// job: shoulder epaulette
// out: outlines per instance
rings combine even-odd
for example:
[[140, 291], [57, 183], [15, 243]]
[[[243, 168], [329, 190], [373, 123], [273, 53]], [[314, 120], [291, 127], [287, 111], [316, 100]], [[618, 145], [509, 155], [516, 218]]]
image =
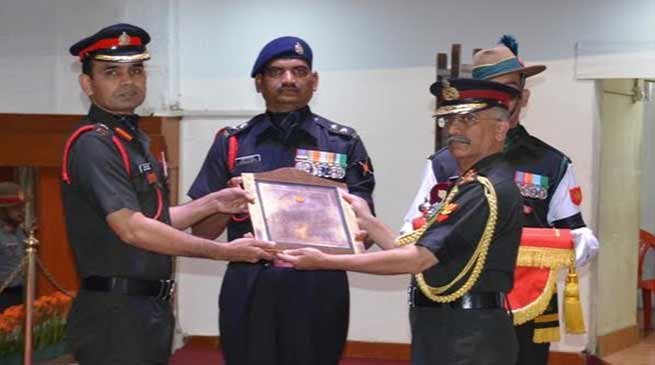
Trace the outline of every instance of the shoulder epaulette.
[[227, 128], [227, 133], [228, 131], [229, 135], [233, 135], [238, 134], [248, 129], [253, 125], [254, 125], [257, 118], [254, 118], [235, 126]]
[[253, 121], [254, 119], [249, 120], [251, 121], [244, 122], [238, 125], [234, 126], [224, 127], [217, 131], [215, 138], [216, 137], [217, 138], [224, 134], [225, 137], [229, 137], [235, 135], [236, 135], [246, 130], [251, 126], [253, 125]]
[[109, 136], [113, 133], [112, 132], [109, 128], [109, 127], [104, 124], [100, 123], [97, 123], [93, 124], [93, 129], [97, 134], [105, 136]]
[[[71, 184], [71, 180], [68, 168], [69, 153], [74, 143], [84, 134], [88, 132], [93, 132], [100, 136], [109, 137], [116, 148], [120, 156], [126, 172], [129, 177], [131, 170], [131, 166], [129, 156], [123, 144], [117, 136], [118, 133], [116, 133], [107, 126], [101, 123], [91, 124], [83, 125], [73, 132], [69, 137], [66, 142], [62, 159], [61, 172], [61, 179], [68, 184]], [[121, 138], [125, 138], [125, 136], [121, 136]]]
[[328, 120], [317, 115], [313, 115], [313, 119], [316, 123], [324, 128], [331, 133], [349, 137], [352, 138], [359, 138], [356, 132], [353, 128], [342, 125]]
[[545, 150], [558, 156], [567, 162], [571, 162], [570, 158], [565, 154], [564, 153], [553, 146], [549, 144], [534, 136], [530, 135], [530, 138], [532, 142], [536, 147], [541, 148]]

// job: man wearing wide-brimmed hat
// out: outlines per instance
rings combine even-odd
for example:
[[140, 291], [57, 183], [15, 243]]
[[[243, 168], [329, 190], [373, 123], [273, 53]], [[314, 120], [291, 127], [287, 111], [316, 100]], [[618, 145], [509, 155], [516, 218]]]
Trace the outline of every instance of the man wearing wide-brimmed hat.
[[23, 299], [23, 282], [24, 276], [21, 272], [15, 276], [10, 282], [6, 282], [14, 271], [20, 266], [24, 256], [25, 250], [25, 232], [21, 226], [24, 220], [24, 210], [25, 196], [22, 189], [18, 184], [11, 182], [0, 182], [0, 287], [7, 285], [4, 290], [0, 293], [0, 312], [10, 306], [21, 304]]
[[[472, 76], [477, 79], [492, 80], [513, 87], [521, 92], [510, 108], [510, 126], [504, 152], [508, 160], [517, 170], [515, 181], [524, 198], [523, 207], [524, 226], [529, 227], [553, 227], [570, 229], [575, 243], [576, 266], [580, 267], [590, 262], [597, 253], [599, 245], [597, 239], [585, 224], [579, 208], [582, 201], [581, 189], [576, 183], [571, 160], [564, 154], [548, 144], [529, 134], [519, 121], [521, 109], [529, 102], [530, 92], [525, 87], [526, 79], [542, 72], [547, 68], [543, 65], [526, 66], [518, 56], [518, 45], [512, 36], [504, 36], [497, 47], [482, 50], [474, 54]], [[532, 315], [514, 315], [519, 345], [519, 365], [538, 365], [547, 363], [550, 342], [560, 340], [557, 301], [557, 294], [538, 302], [534, 301], [530, 310], [525, 306], [521, 311]], [[452, 154], [445, 147], [429, 157], [420, 188], [406, 216], [403, 230], [408, 231], [412, 229], [412, 221], [421, 222], [421, 213], [416, 209], [432, 198], [438, 198], [438, 190], [447, 188], [450, 178], [457, 175]]]

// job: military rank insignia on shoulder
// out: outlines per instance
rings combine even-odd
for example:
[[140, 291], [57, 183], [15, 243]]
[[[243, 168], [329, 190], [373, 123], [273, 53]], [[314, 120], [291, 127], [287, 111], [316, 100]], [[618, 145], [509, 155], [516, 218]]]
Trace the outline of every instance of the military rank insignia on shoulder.
[[216, 137], [223, 135], [226, 137], [231, 137], [229, 136], [235, 135], [247, 129], [252, 124], [251, 121], [247, 121], [235, 126], [224, 127], [219, 130], [216, 134]]
[[94, 123], [94, 131], [100, 135], [105, 136], [107, 136], [111, 134], [109, 127], [104, 124], [100, 123], [96, 123], [95, 125]]
[[459, 180], [457, 183], [458, 186], [460, 186], [477, 180], [478, 174], [476, 170], [474, 169], [469, 169]]
[[314, 121], [330, 132], [332, 133], [341, 135], [353, 138], [357, 138], [358, 136], [354, 129], [330, 121], [318, 116], [314, 116]]

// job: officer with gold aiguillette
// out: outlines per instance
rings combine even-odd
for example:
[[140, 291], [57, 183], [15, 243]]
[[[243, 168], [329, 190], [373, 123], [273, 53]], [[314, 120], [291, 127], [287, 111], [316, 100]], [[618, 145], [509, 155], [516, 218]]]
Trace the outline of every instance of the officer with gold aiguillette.
[[513, 286], [513, 275], [521, 232], [521, 196], [513, 181], [514, 169], [505, 161], [501, 152], [509, 125], [509, 105], [519, 92], [513, 88], [496, 82], [468, 79], [457, 79], [447, 83], [434, 83], [430, 91], [438, 97], [437, 115], [450, 135], [448, 148], [456, 159], [461, 177], [450, 189], [444, 201], [430, 208], [425, 224], [413, 232], [395, 239], [395, 232], [373, 216], [360, 198], [347, 195], [359, 219], [360, 228], [368, 232], [369, 237], [386, 251], [349, 255], [331, 255], [309, 248], [285, 251], [277, 256], [290, 262], [298, 269], [337, 269], [385, 275], [410, 273], [415, 275], [410, 291], [410, 318], [412, 330], [412, 364], [417, 365], [441, 364], [474, 365], [511, 365], [516, 361], [517, 344], [505, 296]]

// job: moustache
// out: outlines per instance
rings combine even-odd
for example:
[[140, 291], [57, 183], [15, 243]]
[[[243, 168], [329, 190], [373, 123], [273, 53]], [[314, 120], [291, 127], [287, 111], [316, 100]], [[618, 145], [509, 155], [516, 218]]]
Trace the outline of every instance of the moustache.
[[282, 86], [277, 89], [278, 94], [286, 91], [294, 92], [296, 93], [300, 91], [300, 90], [298, 87], [294, 86]]
[[471, 144], [471, 140], [466, 137], [459, 135], [456, 135], [448, 137], [447, 142], [449, 145], [455, 142], [466, 144]]
[[126, 86], [121, 88], [116, 91], [115, 95], [120, 96], [133, 96], [139, 93], [140, 92], [138, 88], [134, 86]]

